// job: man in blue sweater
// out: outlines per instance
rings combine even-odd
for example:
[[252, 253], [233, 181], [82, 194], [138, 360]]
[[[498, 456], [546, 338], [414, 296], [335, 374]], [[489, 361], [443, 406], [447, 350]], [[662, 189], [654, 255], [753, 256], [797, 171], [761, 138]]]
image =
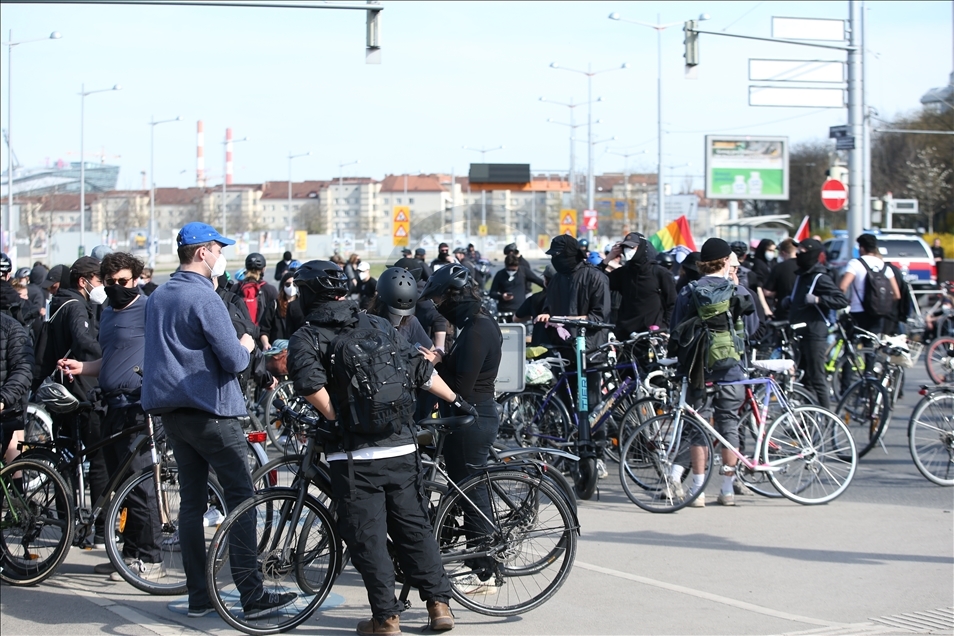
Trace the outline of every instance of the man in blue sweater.
[[[189, 617], [201, 617], [213, 611], [206, 585], [206, 546], [203, 523], [208, 497], [207, 484], [209, 468], [213, 468], [224, 491], [229, 510], [254, 494], [246, 459], [246, 442], [239, 418], [248, 414], [237, 376], [248, 364], [254, 342], [247, 333], [237, 340], [227, 309], [214, 290], [212, 279], [226, 272], [223, 246], [235, 244], [207, 224], [195, 222], [183, 226], [177, 237], [180, 268], [149, 297], [146, 308], [145, 336], [150, 351], [144, 362], [142, 404], [147, 413], [160, 414], [179, 469], [181, 499], [179, 537], [189, 594]], [[250, 516], [230, 532], [230, 560], [246, 619], [266, 616], [296, 601], [295, 593], [270, 593], [264, 590], [254, 548], [256, 532], [254, 517]]]

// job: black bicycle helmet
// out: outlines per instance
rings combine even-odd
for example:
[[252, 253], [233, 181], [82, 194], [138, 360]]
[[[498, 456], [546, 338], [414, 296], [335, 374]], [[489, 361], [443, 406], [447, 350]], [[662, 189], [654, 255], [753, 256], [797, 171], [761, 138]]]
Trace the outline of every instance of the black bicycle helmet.
[[259, 253], [250, 253], [245, 260], [245, 266], [246, 270], [264, 270], [266, 267], [266, 261], [263, 255]]
[[744, 241], [733, 241], [730, 245], [731, 251], [735, 253], [737, 257], [741, 260], [745, 257], [748, 251], [748, 247]]
[[468, 269], [461, 265], [457, 264], [448, 264], [433, 273], [433, 274], [428, 280], [420, 295], [420, 299], [425, 300], [447, 295], [453, 291], [463, 289], [471, 284], [471, 279]]
[[48, 412], [58, 414], [63, 414], [73, 412], [79, 407], [79, 400], [61, 384], [51, 380], [49, 381], [44, 381], [37, 390], [35, 395], [37, 400], [43, 404]]
[[20, 267], [14, 274], [13, 278], [17, 279], [30, 278], [31, 269], [27, 267]]
[[657, 255], [656, 260], [657, 264], [667, 269], [672, 268], [675, 263], [673, 256], [667, 252], [661, 252]]
[[515, 243], [511, 243], [507, 245], [506, 245], [503, 250], [504, 255], [507, 255], [513, 252], [517, 252], [518, 250], [517, 246]]
[[424, 264], [420, 259], [412, 258], [403, 258], [397, 260], [392, 266], [392, 268], [399, 268], [410, 272], [414, 279], [419, 281], [423, 276], [423, 270]]
[[582, 249], [587, 250], [588, 250], [589, 244], [588, 239], [584, 238], [582, 238], [578, 240], [579, 247]]
[[12, 271], [12, 261], [9, 256], [5, 253], [0, 252], [0, 274], [6, 274]]
[[378, 279], [376, 289], [378, 297], [388, 306], [390, 313], [403, 316], [414, 315], [418, 294], [417, 283], [412, 273], [406, 269], [399, 267], [390, 267], [384, 271]]
[[310, 311], [314, 305], [337, 299], [347, 294], [349, 287], [349, 282], [347, 277], [339, 266], [331, 261], [313, 260], [305, 263], [294, 275], [293, 279], [299, 291], [303, 309]]

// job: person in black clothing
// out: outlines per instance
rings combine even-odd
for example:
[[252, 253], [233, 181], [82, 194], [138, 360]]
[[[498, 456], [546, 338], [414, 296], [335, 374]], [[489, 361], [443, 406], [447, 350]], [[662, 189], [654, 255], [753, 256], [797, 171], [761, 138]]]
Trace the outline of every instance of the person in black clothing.
[[788, 320], [788, 308], [781, 305], [782, 300], [790, 295], [793, 291], [796, 278], [796, 270], [799, 269], [796, 257], [797, 244], [789, 237], [779, 243], [778, 248], [779, 255], [782, 260], [772, 269], [766, 283], [763, 288], [763, 294], [768, 298], [774, 298], [775, 311], [774, 315], [776, 320]]
[[14, 441], [23, 441], [22, 433], [32, 381], [34, 369], [34, 352], [28, 333], [22, 325], [5, 311], [0, 311], [0, 425], [2, 425], [2, 440], [0, 440], [0, 456], [6, 464], [11, 461], [20, 453]]
[[630, 333], [643, 333], [654, 325], [664, 330], [669, 330], [670, 319], [676, 298], [676, 292], [673, 278], [669, 271], [657, 265], [648, 256], [646, 239], [630, 234], [620, 243], [613, 247], [605, 259], [610, 262], [621, 254], [625, 255], [625, 265], [609, 272], [608, 277], [610, 290], [621, 292], [621, 303], [618, 313], [616, 333], [624, 340]]
[[[449, 476], [458, 483], [487, 464], [491, 447], [496, 439], [499, 427], [499, 419], [494, 396], [494, 385], [501, 359], [502, 335], [498, 325], [482, 308], [481, 299], [467, 270], [462, 265], [451, 265], [435, 272], [420, 295], [434, 300], [439, 312], [458, 330], [453, 348], [445, 355], [433, 355], [440, 376], [454, 392], [460, 395], [475, 408], [477, 418], [474, 425], [447, 435], [444, 448], [444, 455]], [[477, 580], [492, 585], [495, 562], [489, 557], [467, 564], [474, 568]], [[485, 491], [478, 489], [475, 493], [475, 504], [491, 518], [490, 502]], [[471, 510], [465, 521], [465, 530], [476, 531], [486, 524]]]
[[438, 256], [432, 260], [430, 265], [432, 272], [443, 266], [454, 263], [455, 261], [450, 255], [449, 247], [447, 243], [440, 243], [438, 247]]
[[453, 255], [457, 263], [467, 269], [473, 283], [478, 289], [482, 289], [483, 285], [483, 275], [477, 270], [475, 262], [471, 260], [467, 254], [467, 250], [462, 247], [454, 248]]
[[334, 376], [342, 367], [329, 361], [333, 341], [360, 326], [386, 331], [390, 340], [398, 346], [410, 387], [425, 388], [467, 413], [475, 411], [434, 372], [433, 365], [384, 319], [362, 313], [354, 301], [347, 299], [349, 283], [341, 268], [329, 261], [309, 261], [294, 275], [308, 322], [290, 339], [288, 362], [295, 389], [327, 419], [330, 433], [324, 441], [340, 533], [350, 550], [351, 561], [365, 582], [373, 618], [358, 623], [357, 634], [400, 634], [400, 613], [405, 609], [395, 596], [395, 572], [386, 541], [390, 535], [404, 574], [413, 582], [426, 602], [432, 630], [447, 631], [455, 624], [448, 606], [451, 591], [423, 499], [423, 470], [409, 416], [392, 422], [391, 432], [368, 437], [353, 431], [350, 378]]
[[830, 277], [826, 268], [817, 261], [824, 248], [820, 242], [814, 239], [806, 239], [799, 244], [795, 259], [798, 266], [795, 283], [791, 295], [782, 301], [788, 308], [790, 319], [793, 323], [806, 323], [800, 343], [800, 365], [804, 372], [803, 384], [816, 395], [818, 405], [830, 409], [829, 388], [825, 368], [827, 349], [828, 313], [849, 306], [849, 300]]
[[[543, 312], [543, 307], [546, 300], [546, 289], [556, 272], [552, 265], [548, 265], [543, 273], [544, 281], [544, 288], [528, 297], [516, 311], [515, 319], [519, 322], [535, 321], [536, 316]], [[548, 346], [550, 342], [545, 322], [534, 322], [532, 328], [530, 346]]]
[[535, 284], [542, 288], [545, 288], [545, 281], [538, 273], [533, 270], [529, 263], [520, 253], [515, 243], [511, 243], [504, 247], [504, 253], [505, 257], [511, 253], [517, 256], [520, 268], [524, 275], [526, 292], [525, 295], [529, 296], [532, 291], [531, 285]]
[[756, 249], [754, 257], [747, 259], [744, 265], [750, 266], [751, 272], [748, 277], [749, 288], [756, 297], [756, 302], [761, 304], [765, 317], [771, 319], [773, 315], [772, 307], [766, 299], [763, 290], [768, 280], [776, 255], [776, 243], [770, 239], [762, 239]]
[[939, 238], [935, 238], [932, 245], [931, 249], [932, 255], [935, 261], [935, 265], [938, 266], [944, 260], [945, 256], [945, 252], [942, 246]]
[[[446, 320], [438, 311], [432, 300], [428, 299], [423, 299], [419, 296], [416, 307], [415, 316], [437, 349], [444, 351], [447, 339], [448, 325]], [[414, 277], [417, 282], [419, 295], [427, 283], [423, 278], [423, 261], [416, 259], [398, 259], [393, 266], [408, 270]]]
[[293, 260], [292, 253], [289, 251], [285, 251], [281, 260], [275, 265], [274, 279], [277, 281], [281, 281], [290, 264]]
[[269, 333], [271, 343], [281, 339], [288, 340], [294, 332], [303, 325], [305, 320], [298, 297], [298, 290], [293, 278], [297, 269], [285, 271], [280, 282], [279, 296], [277, 300]]
[[680, 272], [675, 285], [677, 294], [688, 284], [701, 278], [697, 265], [699, 260], [700, 252], [690, 252], [684, 259], [680, 265]]
[[414, 252], [414, 259], [419, 260], [422, 267], [422, 271], [420, 279], [426, 281], [432, 273], [431, 267], [427, 263], [425, 259], [426, 251], [423, 247], [417, 247]]
[[154, 272], [153, 268], [148, 267], [144, 267], [139, 280], [139, 284], [142, 288], [143, 292], [148, 297], [159, 286], [152, 280]]
[[357, 271], [358, 281], [355, 288], [357, 295], [357, 300], [361, 309], [366, 310], [370, 308], [373, 302], [376, 291], [377, 280], [371, 276], [370, 269], [370, 264], [366, 262], [360, 262], [357, 267]]
[[497, 300], [498, 313], [514, 313], [523, 303], [526, 297], [526, 283], [524, 275], [519, 265], [519, 257], [512, 252], [505, 257], [505, 268], [497, 272], [494, 277], [489, 292], [490, 296]]
[[264, 273], [266, 266], [265, 258], [260, 253], [250, 253], [245, 260], [245, 276], [235, 291], [236, 295], [245, 300], [252, 322], [259, 327], [259, 334], [256, 343], [261, 346], [262, 350], [270, 349], [269, 331], [278, 297], [278, 290], [264, 279]]

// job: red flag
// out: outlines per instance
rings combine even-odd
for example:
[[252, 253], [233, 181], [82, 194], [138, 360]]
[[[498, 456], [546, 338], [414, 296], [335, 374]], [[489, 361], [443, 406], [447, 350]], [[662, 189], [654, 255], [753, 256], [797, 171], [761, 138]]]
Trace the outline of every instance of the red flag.
[[796, 242], [800, 242], [809, 238], [810, 238], [810, 224], [809, 217], [807, 214], [803, 219], [796, 232], [794, 239]]

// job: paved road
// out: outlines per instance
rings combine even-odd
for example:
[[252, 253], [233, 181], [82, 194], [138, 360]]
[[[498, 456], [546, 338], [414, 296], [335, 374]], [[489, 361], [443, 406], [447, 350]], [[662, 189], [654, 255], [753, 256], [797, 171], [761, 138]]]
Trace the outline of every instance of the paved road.
[[[671, 515], [654, 515], [635, 508], [622, 493], [615, 470], [600, 485], [599, 498], [579, 505], [582, 533], [576, 564], [567, 583], [550, 603], [524, 616], [497, 620], [458, 609], [456, 634], [864, 634], [928, 632], [954, 634], [954, 489], [937, 487], [923, 479], [912, 464], [906, 443], [906, 420], [917, 397], [917, 383], [926, 379], [922, 369], [910, 372], [907, 393], [886, 436], [887, 454], [878, 449], [862, 460], [854, 482], [843, 497], [825, 506], [805, 507], [783, 500], [745, 497], [735, 509], [711, 505], [703, 509], [687, 509]], [[199, 619], [185, 617], [185, 597], [150, 597], [123, 583], [113, 583], [91, 571], [94, 564], [106, 561], [105, 552], [73, 550], [57, 575], [36, 588], [3, 587], [0, 599], [0, 630], [5, 636], [100, 633], [138, 635], [230, 632], [215, 614]], [[324, 609], [295, 632], [306, 634], [349, 634], [368, 611], [365, 593], [355, 572], [349, 567], [338, 581]], [[403, 617], [404, 631], [412, 634], [425, 632], [426, 612], [418, 602]], [[719, 481], [713, 479], [710, 498], [714, 501]]]

